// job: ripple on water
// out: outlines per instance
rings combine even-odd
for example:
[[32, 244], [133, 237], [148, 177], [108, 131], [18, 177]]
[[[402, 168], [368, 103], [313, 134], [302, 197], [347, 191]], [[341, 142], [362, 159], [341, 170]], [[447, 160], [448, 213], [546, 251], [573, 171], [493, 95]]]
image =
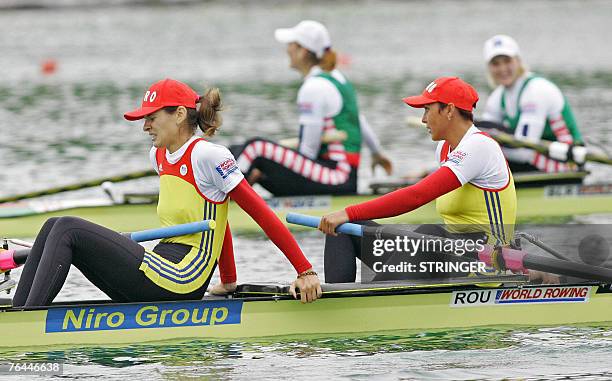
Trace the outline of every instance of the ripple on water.
[[[195, 340], [112, 347], [90, 347], [63, 349], [53, 349], [37, 352], [4, 351], [1, 356], [9, 361], [59, 361], [67, 363], [67, 376], [91, 376], [97, 374], [118, 374], [119, 369], [127, 375], [139, 375], [142, 371], [153, 372], [161, 378], [202, 376], [206, 377], [261, 378], [285, 371], [295, 372], [298, 377], [312, 372], [313, 376], [337, 376], [359, 378], [368, 376], [395, 377], [406, 379], [422, 379], [439, 378], [446, 379], [525, 378], [534, 380], [544, 376], [548, 379], [576, 379], [583, 377], [601, 381], [612, 374], [609, 356], [612, 351], [612, 334], [609, 326], [585, 326], [530, 329], [495, 328], [422, 332], [390, 332], [371, 335], [339, 336], [312, 338], [274, 338], [232, 342]], [[239, 371], [249, 368], [248, 377]]]

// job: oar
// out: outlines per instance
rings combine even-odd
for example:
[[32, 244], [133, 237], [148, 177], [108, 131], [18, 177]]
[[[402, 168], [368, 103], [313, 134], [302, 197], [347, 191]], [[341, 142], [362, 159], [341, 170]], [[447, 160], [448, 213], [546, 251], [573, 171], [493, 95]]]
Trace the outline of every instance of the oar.
[[[506, 269], [518, 272], [530, 269], [586, 279], [590, 279], [609, 283], [612, 282], [612, 269], [603, 267], [596, 266], [552, 258], [543, 257], [527, 253], [523, 251], [506, 248], [501, 249], [501, 255], [489, 246], [482, 251], [478, 253], [475, 259], [485, 262], [486, 264], [503, 270]], [[295, 213], [289, 213], [286, 218], [288, 223], [310, 227], [317, 228], [320, 222], [320, 217], [309, 216]], [[345, 223], [336, 228], [337, 232], [359, 236], [363, 236], [363, 232], [364, 226], [351, 223]], [[401, 234], [416, 239], [444, 239], [440, 237], [426, 236], [408, 231], [402, 231]]]
[[[215, 220], [205, 220], [196, 222], [177, 225], [147, 230], [129, 233], [125, 233], [129, 238], [137, 242], [142, 242], [197, 233], [215, 229]], [[10, 270], [19, 266], [25, 262], [29, 251], [23, 250], [18, 251], [12, 250], [0, 252], [0, 271], [5, 271]], [[21, 246], [32, 247], [26, 241], [18, 241]]]
[[[318, 228], [321, 219], [320, 217], [312, 216], [296, 213], [288, 213], [286, 216], [286, 221], [292, 224], [305, 226], [307, 227]], [[346, 224], [339, 225], [336, 229], [337, 232], [355, 236], [363, 237], [363, 226], [361, 225], [350, 223], [344, 223]]]
[[[543, 140], [539, 143], [535, 143], [517, 139], [512, 135], [495, 128], [485, 125], [486, 122], [479, 123], [479, 128], [484, 128], [499, 144], [512, 148], [526, 148], [531, 149], [543, 155], [549, 156], [549, 147], [553, 142]], [[586, 151], [585, 161], [597, 162], [605, 164], [612, 164], [612, 158], [605, 155]], [[411, 127], [423, 127], [424, 125], [419, 117], [408, 117], [406, 120], [407, 125]], [[574, 156], [568, 152], [570, 159]], [[573, 147], [572, 150], [580, 148], [578, 147]], [[572, 162], [574, 160], [568, 160]]]
[[39, 191], [35, 191], [18, 195], [9, 196], [0, 198], [0, 204], [10, 202], [43, 196], [51, 195], [63, 192], [77, 190], [101, 185], [106, 182], [119, 182], [136, 179], [158, 175], [154, 170], [144, 170], [121, 175], [95, 179], [69, 185], [61, 186]]
[[[521, 140], [517, 140], [514, 136], [507, 133], [496, 130], [488, 130], [491, 136], [502, 145], [512, 148], [528, 148], [544, 155], [549, 155], [549, 147], [553, 142], [542, 140], [539, 144]], [[605, 164], [612, 164], [612, 158], [599, 154], [587, 151], [585, 158], [585, 161], [597, 162]], [[573, 146], [572, 150], [578, 148]]]

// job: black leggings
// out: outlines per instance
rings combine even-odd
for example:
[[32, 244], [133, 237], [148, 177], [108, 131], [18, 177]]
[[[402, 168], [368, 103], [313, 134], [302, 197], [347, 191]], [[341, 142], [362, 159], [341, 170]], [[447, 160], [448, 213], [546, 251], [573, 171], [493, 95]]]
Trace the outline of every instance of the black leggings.
[[[142, 246], [121, 234], [85, 220], [73, 216], [47, 219], [37, 237], [25, 264], [13, 301], [13, 306], [43, 306], [51, 304], [65, 283], [71, 264], [78, 268], [91, 282], [114, 301], [121, 302], [145, 302], [167, 300], [186, 300], [201, 299], [207, 288], [210, 278], [197, 290], [187, 294], [178, 294], [167, 290], [153, 283], [139, 268], [143, 260], [144, 250]], [[155, 247], [154, 252], [177, 264], [190, 250], [189, 246], [177, 244], [160, 244]]]
[[[344, 283], [355, 282], [357, 266], [356, 258], [361, 259], [361, 246], [362, 238], [355, 236], [344, 234], [338, 234], [337, 236], [325, 235], [324, 260], [324, 265], [325, 283]], [[356, 224], [371, 226], [379, 226], [378, 223], [371, 221], [355, 221]]]
[[[353, 236], [344, 234], [338, 234], [337, 236], [327, 235], [325, 239], [324, 260], [325, 283], [350, 283], [356, 281], [356, 273], [357, 267], [356, 258], [360, 259], [364, 265], [371, 269], [373, 264], [374, 257], [362, 258], [361, 248], [362, 244], [362, 237]], [[420, 225], [413, 231], [425, 235], [459, 239], [461, 235], [454, 235], [447, 232], [441, 225]], [[436, 278], [439, 274], [416, 273], [411, 275], [409, 279], [427, 279]], [[434, 253], [428, 255], [428, 260], [441, 261], [445, 261], [454, 260], [443, 254], [438, 254]], [[380, 226], [380, 224], [369, 220], [364, 221], [356, 221], [353, 223], [369, 226]], [[464, 237], [473, 239], [483, 238], [481, 233], [467, 233]], [[452, 276], [464, 276], [468, 273], [451, 273]], [[420, 260], [418, 256], [413, 258], [416, 262]]]
[[[309, 177], [306, 177], [293, 167], [293, 162], [288, 164], [284, 161], [277, 158], [283, 155], [275, 155], [270, 158], [258, 154], [252, 161], [248, 170], [245, 174], [247, 176], [254, 169], [260, 170], [264, 176], [258, 183], [267, 190], [276, 196], [289, 196], [335, 194], [335, 195], [346, 194], [355, 194], [357, 191], [357, 168], [351, 166], [346, 181], [338, 184], [325, 183], [316, 181]], [[235, 145], [230, 147], [232, 154], [239, 160], [243, 152], [249, 145], [253, 145], [257, 143], [263, 144], [267, 144], [274, 150], [287, 151], [291, 151], [296, 159], [299, 155], [303, 161], [309, 161], [316, 165], [328, 168], [332, 171], [337, 171], [337, 161], [321, 159], [312, 160], [296, 151], [282, 146], [269, 140], [260, 138], [254, 138], [241, 145]]]

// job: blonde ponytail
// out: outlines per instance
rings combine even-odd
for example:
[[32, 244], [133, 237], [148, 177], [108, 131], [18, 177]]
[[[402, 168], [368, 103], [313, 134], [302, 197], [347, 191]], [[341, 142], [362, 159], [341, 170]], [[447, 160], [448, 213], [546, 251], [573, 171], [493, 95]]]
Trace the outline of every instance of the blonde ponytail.
[[327, 48], [329, 49], [326, 49], [323, 56], [320, 60], [319, 65], [320, 66], [322, 70], [329, 72], [335, 69], [337, 62], [337, 53], [331, 48]]

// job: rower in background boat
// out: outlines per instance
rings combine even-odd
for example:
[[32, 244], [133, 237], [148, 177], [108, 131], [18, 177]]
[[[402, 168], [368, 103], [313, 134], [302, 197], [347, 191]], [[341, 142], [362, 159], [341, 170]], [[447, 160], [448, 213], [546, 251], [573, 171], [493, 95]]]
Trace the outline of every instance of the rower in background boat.
[[43, 306], [51, 303], [64, 284], [71, 264], [76, 266], [91, 282], [115, 301], [124, 302], [202, 299], [219, 259], [224, 290], [235, 288], [236, 279], [231, 236], [227, 219], [229, 196], [252, 217], [281, 251], [285, 254], [298, 273], [298, 279], [292, 284], [294, 297], [296, 285], [300, 289], [302, 302], [315, 301], [321, 294], [320, 282], [311, 265], [286, 227], [247, 183], [227, 148], [209, 142], [195, 135], [198, 128], [207, 136], [212, 136], [221, 124], [221, 98], [218, 89], [209, 89], [202, 98], [186, 84], [170, 79], [165, 79], [154, 84], [146, 91], [140, 108], [125, 114], [125, 118], [132, 121], [145, 119], [143, 130], [151, 136], [153, 145], [149, 157], [160, 178], [160, 194], [157, 212], [163, 227], [212, 219], [216, 224], [215, 230], [162, 240], [152, 251], [147, 250], [124, 235], [79, 218], [71, 217], [51, 218], [43, 226], [27, 258], [13, 302], [13, 306]]
[[389, 175], [392, 171], [392, 163], [382, 152], [377, 138], [363, 115], [359, 113], [356, 94], [352, 85], [336, 67], [336, 53], [331, 47], [331, 41], [327, 29], [320, 22], [305, 20], [291, 28], [275, 30], [275, 37], [279, 42], [287, 44], [287, 53], [290, 59], [290, 66], [304, 76], [304, 81], [299, 90], [297, 99], [300, 126], [299, 141], [295, 150], [262, 138], [251, 139], [238, 149], [232, 149], [241, 170], [246, 176], [250, 184], [258, 183], [276, 196], [324, 194], [353, 194], [357, 192], [357, 177], [362, 140], [364, 140], [372, 152], [372, 163], [383, 167]]
[[587, 149], [581, 147], [584, 143], [571, 107], [559, 88], [549, 80], [529, 71], [521, 57], [519, 46], [513, 38], [505, 35], [495, 35], [485, 42], [483, 52], [487, 66], [489, 82], [496, 87], [489, 97], [482, 118], [476, 125], [480, 127], [496, 127], [514, 135], [515, 139], [538, 143], [543, 140], [557, 142], [550, 145], [548, 156], [527, 148], [502, 148], [513, 172], [533, 171], [554, 172], [564, 172], [577, 170], [578, 166], [565, 162], [571, 160], [583, 164]]

